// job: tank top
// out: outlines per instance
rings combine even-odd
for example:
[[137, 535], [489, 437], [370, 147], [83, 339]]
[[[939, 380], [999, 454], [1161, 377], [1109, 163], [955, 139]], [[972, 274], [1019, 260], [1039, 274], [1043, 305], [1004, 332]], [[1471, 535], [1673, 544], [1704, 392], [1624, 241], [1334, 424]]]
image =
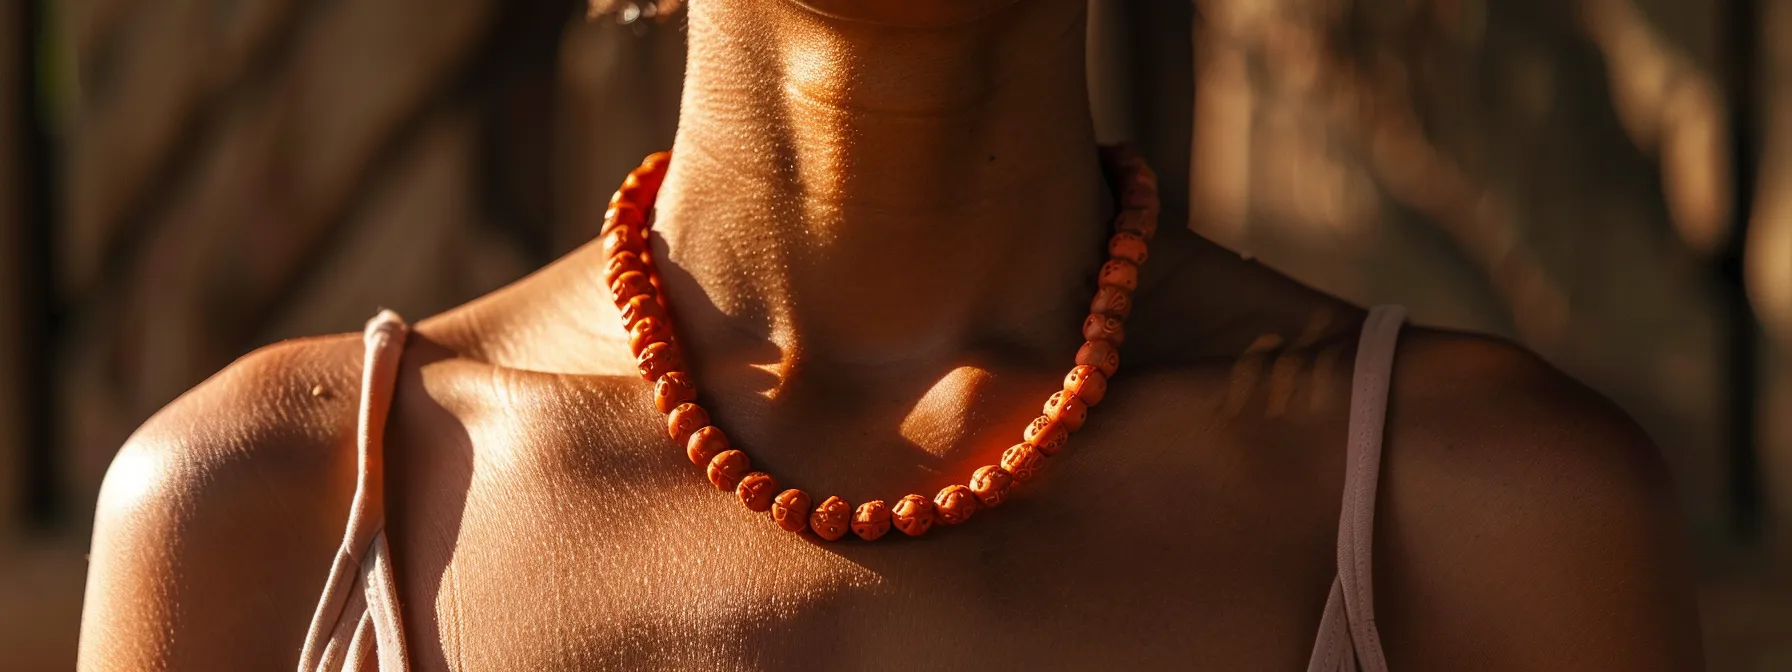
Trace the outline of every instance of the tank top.
[[[374, 671], [405, 672], [410, 666], [385, 524], [383, 489], [383, 435], [400, 359], [408, 329], [398, 314], [386, 310], [368, 322], [364, 335], [366, 351], [357, 424], [358, 480], [344, 537], [315, 612], [300, 657], [299, 672]], [[1337, 573], [1327, 597], [1307, 670], [1311, 672], [1385, 672], [1387, 668], [1374, 619], [1371, 559], [1372, 533], [1389, 384], [1398, 334], [1405, 320], [1405, 310], [1397, 305], [1372, 308], [1363, 327], [1356, 356], [1349, 416], [1345, 484], [1336, 548]]]

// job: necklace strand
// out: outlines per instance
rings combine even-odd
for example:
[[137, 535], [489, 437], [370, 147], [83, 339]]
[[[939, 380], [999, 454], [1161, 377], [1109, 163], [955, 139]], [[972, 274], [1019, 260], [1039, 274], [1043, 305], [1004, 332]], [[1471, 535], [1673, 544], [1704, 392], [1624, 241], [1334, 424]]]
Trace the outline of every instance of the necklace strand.
[[850, 532], [867, 541], [884, 537], [892, 526], [911, 537], [923, 536], [936, 522], [948, 525], [962, 524], [981, 508], [993, 508], [1004, 502], [1013, 484], [1030, 481], [1084, 424], [1089, 408], [1100, 403], [1119, 364], [1118, 349], [1125, 337], [1124, 324], [1158, 217], [1157, 177], [1136, 152], [1125, 146], [1103, 147], [1100, 154], [1109, 174], [1116, 178], [1121, 205], [1108, 246], [1109, 257], [1097, 276], [1097, 289], [1081, 331], [1085, 340], [1061, 389], [1046, 400], [1042, 414], [1023, 429], [1022, 441], [1005, 450], [998, 464], [976, 468], [966, 484], [947, 485], [932, 497], [909, 493], [892, 506], [879, 499], [854, 506], [836, 495], [816, 503], [804, 489], [782, 489], [773, 475], [753, 470], [750, 459], [715, 426], [697, 398], [659, 288], [659, 279], [647, 243], [648, 218], [671, 158], [669, 151], [650, 155], [628, 175], [609, 203], [600, 235], [606, 262], [604, 279], [619, 310], [642, 378], [655, 384], [654, 404], [667, 418], [668, 438], [685, 446], [687, 455], [719, 490], [734, 491], [749, 511], [768, 512], [779, 527], [792, 532], [812, 531], [820, 540], [835, 541]]

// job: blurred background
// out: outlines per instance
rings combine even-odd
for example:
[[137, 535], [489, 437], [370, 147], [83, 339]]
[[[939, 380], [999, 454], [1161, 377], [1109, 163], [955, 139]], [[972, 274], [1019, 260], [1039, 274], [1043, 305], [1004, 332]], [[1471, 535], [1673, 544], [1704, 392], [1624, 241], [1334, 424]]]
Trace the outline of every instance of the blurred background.
[[[1163, 175], [1166, 211], [1184, 210], [1200, 233], [1321, 288], [1363, 303], [1404, 302], [1418, 322], [1498, 333], [1521, 341], [1619, 402], [1654, 435], [1675, 473], [1689, 534], [1697, 543], [1708, 655], [1714, 670], [1792, 670], [1792, 0], [1092, 0], [1090, 70], [1096, 117], [1103, 136], [1142, 140]], [[0, 669], [57, 670], [72, 668], [93, 499], [114, 450], [153, 411], [250, 349], [291, 336], [354, 330], [381, 305], [419, 319], [511, 281], [589, 239], [613, 184], [646, 153], [670, 146], [685, 54], [677, 9], [622, 3], [594, 20], [576, 0], [67, 0], [20, 0], [0, 5], [0, 652]]]

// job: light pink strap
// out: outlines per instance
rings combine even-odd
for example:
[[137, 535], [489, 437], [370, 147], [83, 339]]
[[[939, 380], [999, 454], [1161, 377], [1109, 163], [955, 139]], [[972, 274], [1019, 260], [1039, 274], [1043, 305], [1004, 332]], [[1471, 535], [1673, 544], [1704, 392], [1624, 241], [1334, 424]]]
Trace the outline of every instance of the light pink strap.
[[366, 348], [357, 431], [358, 463], [357, 483], [346, 531], [307, 635], [298, 665], [300, 672], [363, 669], [374, 652], [381, 672], [409, 670], [390, 561], [390, 552], [384, 536], [385, 518], [383, 488], [383, 436], [408, 327], [395, 312], [383, 311], [368, 323], [363, 337]]
[[1407, 316], [1401, 306], [1379, 306], [1370, 311], [1360, 338], [1355, 367], [1349, 421], [1345, 483], [1337, 550], [1337, 575], [1325, 607], [1308, 672], [1350, 671], [1386, 672], [1387, 667], [1374, 617], [1372, 554], [1373, 525], [1390, 384], [1398, 334]]
[[1334, 577], [1325, 606], [1307, 672], [1355, 672], [1354, 650], [1345, 616], [1341, 583]]

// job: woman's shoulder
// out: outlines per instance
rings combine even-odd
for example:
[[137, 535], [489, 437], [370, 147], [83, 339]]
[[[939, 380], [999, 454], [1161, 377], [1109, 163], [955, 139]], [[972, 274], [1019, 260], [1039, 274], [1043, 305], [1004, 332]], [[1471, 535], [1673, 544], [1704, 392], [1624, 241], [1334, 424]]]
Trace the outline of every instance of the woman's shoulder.
[[[1605, 666], [1623, 660], [1622, 669], [1692, 669], [1699, 659], [1698, 628], [1687, 547], [1664, 460], [1644, 432], [1618, 406], [1522, 347], [1494, 337], [1412, 327], [1402, 333], [1392, 374], [1375, 534], [1379, 604], [1384, 636], [1409, 642], [1454, 641], [1454, 647], [1412, 647], [1409, 667], [1427, 667], [1432, 655], [1500, 661], [1500, 668]], [[1558, 642], [1560, 646], [1514, 650], [1502, 642]]]
[[1456, 493], [1468, 497], [1477, 486], [1498, 486], [1474, 496], [1540, 502], [1539, 497], [1601, 497], [1634, 508], [1671, 509], [1671, 486], [1661, 454], [1640, 427], [1609, 399], [1569, 376], [1523, 346], [1493, 336], [1411, 326], [1401, 332], [1391, 378], [1386, 448], [1391, 467], [1454, 482]]
[[[1666, 489], [1660, 457], [1648, 438], [1624, 412], [1599, 393], [1574, 380], [1522, 345], [1494, 336], [1408, 325], [1399, 332], [1390, 391], [1389, 442], [1415, 443], [1430, 451], [1450, 452], [1449, 464], [1462, 464], [1464, 451], [1478, 451], [1480, 458], [1505, 461], [1514, 469], [1574, 462], [1641, 488]], [[1240, 257], [1183, 230], [1160, 232], [1166, 253], [1141, 283], [1125, 347], [1158, 367], [1230, 378], [1275, 378], [1278, 366], [1295, 383], [1344, 399], [1354, 392], [1350, 373], [1368, 311], [1311, 288], [1279, 272]], [[1275, 385], [1259, 385], [1268, 397], [1276, 392]]]
[[97, 507], [82, 636], [82, 659], [134, 667], [173, 662], [175, 666], [256, 667], [295, 655], [343, 531], [355, 481], [355, 425], [363, 351], [358, 333], [286, 341], [251, 352], [169, 404], [140, 427], [119, 451], [106, 475]]
[[[340, 334], [283, 341], [246, 354], [161, 409], [132, 434], [113, 461], [100, 500], [100, 511], [145, 507], [146, 501], [166, 497], [188, 498], [213, 490], [226, 490], [238, 484], [236, 474], [247, 471], [269, 488], [287, 485], [283, 481], [325, 476], [325, 464], [350, 458], [354, 450], [353, 433], [359, 394], [363, 348], [359, 334]], [[268, 469], [277, 462], [281, 469]]]
[[[1645, 433], [1618, 406], [1522, 346], [1497, 337], [1407, 325], [1400, 333], [1391, 374], [1375, 521], [1376, 614], [1394, 667], [1452, 667], [1467, 659], [1490, 661], [1490, 668], [1605, 669], [1690, 669], [1697, 666], [1700, 646], [1687, 546], [1665, 461]], [[1163, 392], [1225, 397], [1221, 414], [1231, 426], [1250, 424], [1252, 434], [1343, 452], [1355, 357], [1366, 312], [1211, 245], [1185, 244], [1169, 247], [1155, 278], [1142, 279], [1126, 347], [1156, 364]], [[1513, 649], [1513, 642], [1556, 642], [1559, 646]]]

